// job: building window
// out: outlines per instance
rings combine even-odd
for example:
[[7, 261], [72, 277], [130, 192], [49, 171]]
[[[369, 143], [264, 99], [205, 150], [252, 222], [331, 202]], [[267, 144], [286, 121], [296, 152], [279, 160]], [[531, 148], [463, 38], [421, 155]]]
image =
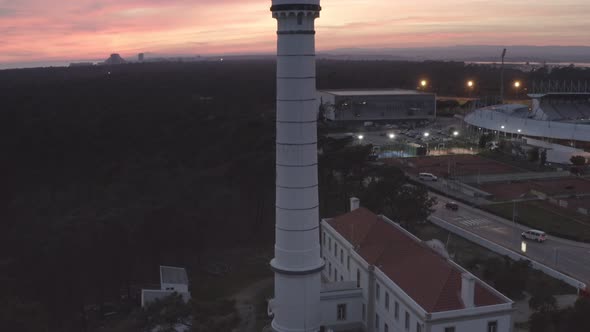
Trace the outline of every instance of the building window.
[[338, 246], [336, 242], [334, 244], [334, 256], [337, 257]]
[[347, 268], [350, 272], [350, 255], [348, 255], [347, 258]]
[[328, 239], [328, 244], [330, 252], [332, 248], [332, 244], [330, 236]]
[[366, 317], [366, 307], [364, 303], [362, 305], [362, 320], [365, 321]]
[[385, 293], [385, 307], [388, 311], [389, 309], [389, 295], [387, 291]]
[[302, 25], [303, 21], [303, 14], [299, 14], [297, 17], [297, 23], [298, 25]]
[[455, 327], [445, 327], [444, 330], [444, 332], [455, 332]]
[[422, 332], [422, 326], [419, 321], [418, 323], [417, 321], [416, 326], [416, 332]]
[[337, 307], [337, 320], [346, 320], [346, 304], [338, 304]]
[[330, 279], [332, 275], [332, 269], [331, 262], [329, 262], [329, 275]]
[[357, 283], [357, 288], [360, 288], [360, 280], [361, 276], [360, 273], [360, 269], [357, 269], [357, 279], [356, 277]]
[[322, 244], [325, 246], [326, 244], [326, 232], [323, 232]]
[[343, 281], [343, 275], [341, 275], [340, 278], [341, 281]]
[[410, 316], [408, 312], [406, 310], [405, 315], [405, 323], [404, 325], [406, 330], [409, 330], [410, 326]]
[[379, 327], [380, 323], [379, 320], [379, 316], [377, 313], [375, 316], [375, 330], [378, 331], [379, 331]]
[[338, 279], [338, 271], [335, 267], [334, 269], [334, 281], [337, 281]]
[[341, 248], [340, 253], [340, 261], [342, 265], [343, 263], [343, 251]]
[[498, 325], [497, 321], [490, 321], [492, 322], [488, 322], [487, 328], [487, 332], [497, 332], [498, 330]]
[[399, 320], [399, 303], [396, 301], [395, 300], [394, 307], [394, 318], [397, 320]]
[[376, 302], [378, 302], [380, 298], [380, 286], [377, 282], [376, 285], [376, 292], [375, 296], [376, 298]]
[[385, 323], [384, 326], [384, 332], [389, 332], [389, 328], [387, 323]]

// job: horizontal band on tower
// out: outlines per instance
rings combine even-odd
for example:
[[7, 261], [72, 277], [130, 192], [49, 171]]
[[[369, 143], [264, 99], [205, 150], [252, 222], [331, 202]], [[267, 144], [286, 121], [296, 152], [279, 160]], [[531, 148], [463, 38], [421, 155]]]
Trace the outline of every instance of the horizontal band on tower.
[[287, 232], [300, 232], [311, 231], [319, 228], [319, 225], [316, 226], [312, 228], [306, 229], [296, 229], [298, 230], [292, 229], [286, 229], [278, 227], [276, 227], [276, 229]]
[[320, 5], [308, 4], [282, 4], [280, 5], [274, 5], [269, 9], [272, 11], [288, 11], [295, 10], [314, 11], [321, 11], [321, 7]]
[[276, 145], [289, 146], [296, 146], [313, 145], [317, 145], [317, 140], [316, 142], [304, 143], [286, 143], [276, 142]]
[[313, 54], [277, 54], [277, 57], [314, 57], [317, 55]]
[[300, 77], [278, 77], [278, 76], [275, 78], [280, 79], [315, 79], [316, 77], [316, 76]]
[[277, 205], [275, 205], [275, 207], [282, 210], [291, 211], [305, 211], [312, 210], [320, 207], [318, 206], [320, 205], [312, 206], [314, 207], [304, 208], [284, 208]]
[[316, 98], [312, 98], [310, 99], [277, 99], [277, 101], [282, 102], [294, 102], [311, 101], [315, 101], [318, 99]]
[[299, 189], [309, 189], [318, 187], [318, 184], [313, 185], [309, 186], [295, 187], [284, 186], [278, 185], [274, 185], [277, 187], [275, 188], [288, 189], [296, 190]]
[[315, 164], [299, 165], [293, 165], [275, 164], [275, 165], [279, 167], [297, 168], [303, 168], [316, 166], [319, 164], [317, 163], [313, 163]]
[[277, 31], [277, 35], [314, 35], [317, 33], [313, 30], [297, 30], [293, 31]]
[[317, 123], [317, 120], [307, 121], [282, 121], [278, 120], [275, 122], [283, 124], [310, 124]]
[[270, 265], [272, 270], [276, 273], [282, 274], [285, 275], [306, 275], [315, 274], [323, 270], [325, 266], [325, 265], [324, 261], [320, 266], [309, 269], [303, 270], [287, 270], [279, 268], [274, 266], [271, 261]]

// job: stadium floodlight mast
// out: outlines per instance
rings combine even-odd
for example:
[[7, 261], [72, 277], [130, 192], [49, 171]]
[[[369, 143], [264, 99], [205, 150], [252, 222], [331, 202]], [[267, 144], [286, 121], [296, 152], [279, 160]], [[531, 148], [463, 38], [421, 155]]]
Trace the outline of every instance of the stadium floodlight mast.
[[501, 85], [500, 90], [501, 95], [500, 98], [501, 99], [500, 101], [503, 105], [504, 101], [504, 61], [507, 50], [508, 49], [504, 48], [501, 57], [501, 76], [500, 80]]

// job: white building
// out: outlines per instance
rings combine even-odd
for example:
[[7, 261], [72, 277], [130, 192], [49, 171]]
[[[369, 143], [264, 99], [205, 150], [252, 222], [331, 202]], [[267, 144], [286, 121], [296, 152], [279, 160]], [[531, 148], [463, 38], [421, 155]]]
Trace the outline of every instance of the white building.
[[[365, 331], [394, 332], [402, 331], [417, 332], [512, 332], [514, 307], [512, 301], [458, 265], [430, 248], [420, 240], [384, 216], [379, 216], [364, 208], [358, 208], [358, 200], [352, 200], [353, 211], [335, 218], [323, 219], [321, 223], [321, 235], [322, 255], [327, 264], [321, 276], [325, 282], [322, 292], [322, 325], [336, 331], [353, 326]], [[339, 290], [341, 296], [336, 299], [328, 299], [328, 289]]]
[[190, 298], [190, 295], [188, 287], [188, 277], [185, 268], [165, 266], [160, 266], [160, 289], [142, 289], [141, 298], [141, 303], [142, 307], [158, 299], [164, 298], [174, 293], [180, 294], [187, 303]]
[[436, 95], [433, 93], [412, 90], [394, 89], [387, 90], [328, 90], [318, 91], [318, 98], [325, 118], [332, 121], [371, 121], [382, 122], [404, 120], [421, 120], [434, 119], [436, 116]]

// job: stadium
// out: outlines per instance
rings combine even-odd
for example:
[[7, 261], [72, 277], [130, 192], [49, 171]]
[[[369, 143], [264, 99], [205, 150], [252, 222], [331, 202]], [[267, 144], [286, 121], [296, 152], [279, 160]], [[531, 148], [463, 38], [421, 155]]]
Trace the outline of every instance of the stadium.
[[467, 114], [464, 119], [470, 131], [482, 133], [492, 133], [500, 137], [506, 137], [522, 139], [526, 144], [547, 150], [547, 161], [558, 163], [568, 163], [571, 156], [580, 155], [590, 159], [590, 92], [587, 88], [575, 89], [573, 85], [566, 89], [562, 88], [560, 92], [545, 92], [533, 93], [528, 95], [532, 100], [531, 105], [519, 104], [507, 104], [491, 106], [477, 109]]

